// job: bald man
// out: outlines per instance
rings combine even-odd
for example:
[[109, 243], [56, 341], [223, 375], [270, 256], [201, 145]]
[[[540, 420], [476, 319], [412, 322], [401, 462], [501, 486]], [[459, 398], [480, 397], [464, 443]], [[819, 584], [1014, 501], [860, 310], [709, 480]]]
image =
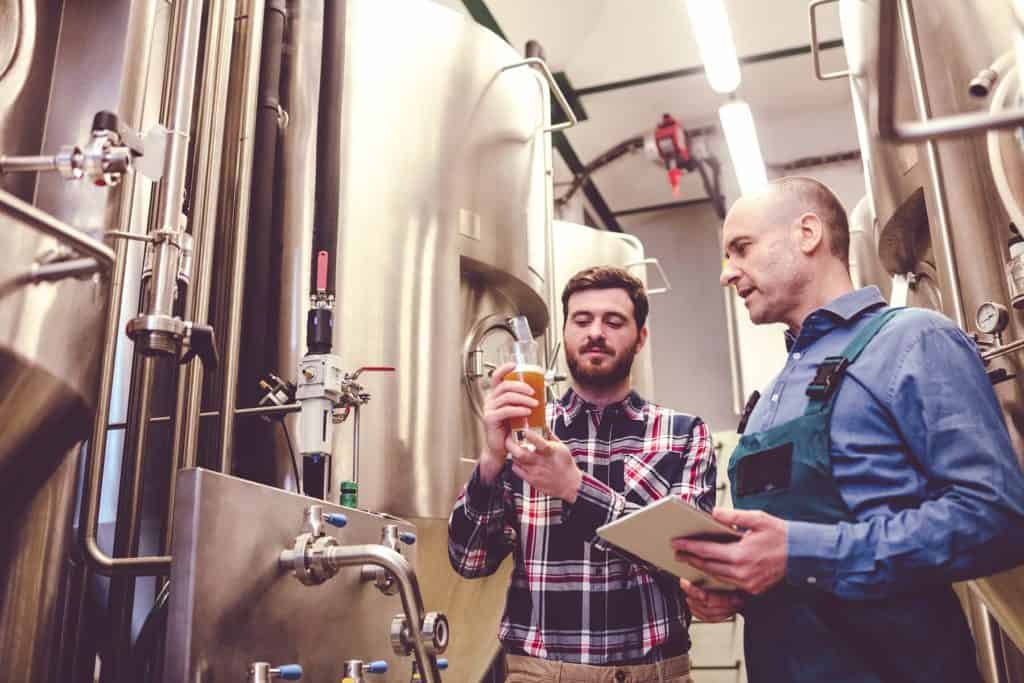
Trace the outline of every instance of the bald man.
[[735, 510], [715, 510], [716, 518], [747, 530], [741, 541], [731, 544], [679, 540], [672, 542], [682, 559], [739, 588], [737, 592], [713, 592], [682, 582], [692, 613], [713, 622], [743, 611], [748, 672], [751, 683], [785, 681], [873, 682], [892, 681], [980, 681], [970, 632], [950, 584], [1003, 570], [1024, 562], [1024, 482], [999, 407], [973, 341], [942, 315], [924, 309], [890, 309], [875, 287], [853, 290], [848, 265], [849, 233], [843, 206], [825, 186], [808, 178], [782, 178], [761, 193], [736, 201], [723, 226], [726, 265], [720, 283], [735, 287], [756, 324], [785, 323], [788, 358], [750, 414], [746, 430], [730, 460], [729, 473]]

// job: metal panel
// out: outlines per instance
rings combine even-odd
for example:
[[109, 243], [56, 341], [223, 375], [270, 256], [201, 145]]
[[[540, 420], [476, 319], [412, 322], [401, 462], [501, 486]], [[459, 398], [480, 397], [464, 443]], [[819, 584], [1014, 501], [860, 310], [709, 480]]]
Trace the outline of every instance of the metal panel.
[[[344, 569], [320, 586], [306, 586], [277, 567], [281, 551], [292, 546], [297, 535], [303, 531], [304, 509], [311, 504], [323, 504], [324, 512], [344, 512], [349, 522], [343, 529], [326, 528], [343, 545], [380, 543], [383, 525], [398, 524], [403, 531], [415, 531], [415, 526], [395, 518], [332, 505], [270, 487], [201, 469], [190, 469], [179, 472], [176, 490], [171, 588], [163, 679], [168, 683], [186, 681], [209, 683], [243, 680], [248, 665], [255, 661], [302, 664], [305, 680], [330, 681], [342, 677], [345, 659], [388, 660], [389, 674], [380, 681], [408, 681], [412, 659], [402, 659], [391, 652], [389, 633], [391, 619], [403, 610], [398, 596], [384, 596], [370, 583], [361, 583], [359, 568]], [[415, 567], [416, 546], [405, 546], [402, 551]], [[454, 666], [450, 671], [451, 680], [462, 680]]]

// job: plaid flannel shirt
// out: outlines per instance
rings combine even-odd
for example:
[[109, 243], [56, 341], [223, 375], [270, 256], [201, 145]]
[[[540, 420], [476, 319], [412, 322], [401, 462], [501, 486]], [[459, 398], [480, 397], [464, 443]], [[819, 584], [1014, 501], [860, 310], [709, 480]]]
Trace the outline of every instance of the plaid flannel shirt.
[[493, 486], [483, 484], [477, 468], [457, 501], [449, 521], [449, 560], [458, 574], [470, 578], [491, 575], [511, 551], [515, 564], [498, 637], [508, 652], [553, 660], [598, 665], [645, 659], [653, 649], [668, 642], [674, 651], [689, 651], [688, 616], [676, 578], [618, 554], [596, 535], [597, 528], [667, 495], [675, 495], [708, 512], [714, 505], [716, 468], [710, 432], [701, 420], [645, 401], [635, 393], [601, 411], [570, 389], [560, 401], [548, 406], [548, 423], [553, 432], [568, 446], [584, 476], [575, 504], [540, 494], [513, 473], [508, 462]]

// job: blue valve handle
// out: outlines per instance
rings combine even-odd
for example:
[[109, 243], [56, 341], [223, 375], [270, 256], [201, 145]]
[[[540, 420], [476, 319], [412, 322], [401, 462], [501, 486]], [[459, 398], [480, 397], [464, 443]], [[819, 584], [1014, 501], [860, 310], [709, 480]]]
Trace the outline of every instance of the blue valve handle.
[[301, 679], [303, 671], [301, 665], [295, 664], [290, 664], [286, 665], [283, 665], [277, 668], [277, 677], [286, 680], [297, 680]]
[[408, 545], [413, 545], [416, 541], [416, 534], [411, 532], [399, 532], [399, 539], [404, 543]]
[[347, 524], [347, 518], [345, 514], [341, 513], [325, 513], [322, 518], [329, 524], [338, 528], [344, 528]]
[[378, 660], [368, 663], [365, 668], [367, 672], [376, 674], [379, 673], [386, 673], [388, 669], [387, 661], [382, 660]]
[[444, 670], [448, 668], [448, 660], [445, 658], [437, 658], [437, 665], [439, 670]]

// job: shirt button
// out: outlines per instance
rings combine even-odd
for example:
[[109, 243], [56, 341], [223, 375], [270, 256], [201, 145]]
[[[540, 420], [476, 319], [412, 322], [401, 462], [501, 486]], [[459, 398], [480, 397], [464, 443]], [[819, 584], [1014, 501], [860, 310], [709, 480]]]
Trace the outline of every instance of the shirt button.
[[771, 401], [774, 402], [778, 402], [779, 396], [779, 395], [780, 394], [776, 393], [771, 396]]
[[627, 676], [625, 672], [621, 670], [617, 670], [615, 674], [615, 680], [621, 683], [621, 682], [625, 681]]
[[792, 354], [792, 358], [795, 360], [800, 360], [802, 356], [801, 352], [796, 352]]
[[813, 576], [809, 576], [806, 580], [807, 583], [812, 585], [816, 584], [817, 579]]

